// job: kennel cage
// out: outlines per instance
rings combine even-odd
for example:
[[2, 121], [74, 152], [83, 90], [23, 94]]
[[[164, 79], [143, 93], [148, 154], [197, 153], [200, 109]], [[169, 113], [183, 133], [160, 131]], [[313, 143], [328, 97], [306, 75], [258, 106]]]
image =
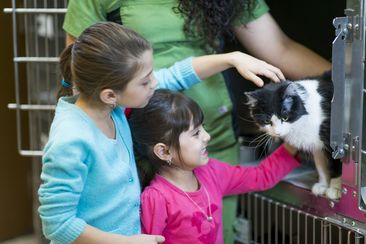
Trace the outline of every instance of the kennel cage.
[[[366, 121], [364, 103], [365, 83], [364, 79], [365, 41], [364, 21], [365, 17], [364, 0], [348, 0], [345, 16], [334, 19], [335, 35], [332, 57], [333, 62], [332, 75], [334, 82], [334, 97], [331, 123], [331, 139], [335, 157], [341, 158], [343, 163], [342, 184], [342, 198], [338, 201], [331, 201], [322, 197], [314, 197], [308, 189], [301, 188], [282, 181], [274, 188], [265, 192], [242, 195], [239, 216], [233, 227], [238, 231], [237, 241], [243, 243], [366, 243], [366, 220], [365, 216], [366, 206], [361, 193], [366, 186], [366, 167], [364, 134]], [[12, 15], [13, 26], [15, 86], [15, 102], [8, 105], [9, 109], [16, 110], [18, 150], [21, 155], [33, 157], [33, 169], [34, 195], [39, 186], [40, 160], [43, 147], [46, 141], [56, 102], [56, 92], [60, 78], [58, 72], [58, 56], [65, 45], [65, 35], [62, 29], [63, 16], [66, 11], [67, 0], [12, 0], [12, 7], [3, 10]], [[37, 236], [42, 240], [39, 221], [36, 209], [39, 203], [35, 199], [34, 206], [34, 226]], [[23, 139], [29, 136], [29, 140]]]
[[365, 88], [365, 1], [353, 0], [346, 0], [345, 16], [335, 18], [333, 22], [335, 30], [335, 38], [332, 45], [332, 78], [334, 86], [331, 114], [331, 132], [330, 139], [333, 157], [342, 161], [342, 177], [341, 198], [336, 201], [314, 195], [310, 192], [310, 188], [296, 186], [292, 184], [281, 182], [274, 188], [265, 192], [241, 196], [242, 200], [240, 213], [241, 219], [234, 225], [238, 232], [237, 239], [244, 243], [361, 243], [366, 243], [366, 219], [365, 215], [366, 205], [366, 166], [365, 135], [366, 131]]
[[12, 7], [4, 9], [4, 12], [12, 15], [13, 43], [14, 82], [15, 88], [15, 103], [8, 104], [8, 108], [15, 111], [16, 118], [17, 142], [18, 151], [21, 155], [28, 156], [32, 156], [32, 172], [33, 206], [33, 228], [39, 243], [46, 243], [46, 240], [42, 237], [40, 220], [37, 211], [38, 206], [37, 193], [40, 182], [41, 159], [42, 151], [41, 151], [47, 140], [50, 124], [53, 117], [56, 100], [57, 80], [59, 80], [58, 69], [58, 56], [65, 45], [65, 35], [62, 30], [63, 16], [66, 11], [67, 4], [67, 0], [16, 0], [12, 0]]

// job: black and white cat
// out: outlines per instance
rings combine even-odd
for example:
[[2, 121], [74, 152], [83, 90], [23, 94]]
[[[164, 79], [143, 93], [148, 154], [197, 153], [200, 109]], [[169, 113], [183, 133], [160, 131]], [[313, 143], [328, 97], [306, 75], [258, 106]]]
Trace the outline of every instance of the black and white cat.
[[310, 78], [296, 81], [286, 81], [279, 83], [270, 83], [261, 88], [254, 91], [244, 93], [247, 97], [251, 116], [262, 131], [273, 137], [278, 137], [297, 148], [301, 151], [310, 153], [313, 157], [320, 181], [312, 186], [312, 192], [316, 195], [321, 195], [325, 194], [329, 199], [339, 199], [341, 195], [341, 164], [340, 160], [334, 160], [331, 156], [331, 149], [329, 144], [330, 136], [330, 113], [331, 101], [333, 93], [333, 86], [329, 72], [319, 77]]

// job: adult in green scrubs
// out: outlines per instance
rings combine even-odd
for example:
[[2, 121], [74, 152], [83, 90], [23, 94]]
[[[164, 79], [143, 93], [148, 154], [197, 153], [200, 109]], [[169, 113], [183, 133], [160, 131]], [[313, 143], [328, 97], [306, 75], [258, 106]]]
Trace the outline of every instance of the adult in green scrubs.
[[[175, 9], [179, 3], [186, 2], [192, 12], [207, 11], [205, 4], [220, 4], [220, 1], [211, 1], [193, 0], [189, 1], [175, 0], [69, 0], [68, 9], [63, 27], [68, 34], [68, 42], [72, 42], [74, 38], [79, 36], [84, 29], [97, 22], [111, 20], [122, 24], [138, 32], [151, 42], [154, 50], [154, 65], [156, 69], [169, 66], [175, 62], [190, 56], [199, 56], [214, 53], [216, 49], [206, 43], [218, 43], [218, 40], [208, 39], [201, 35], [188, 35], [184, 30], [184, 25], [188, 18]], [[305, 76], [319, 74], [330, 68], [330, 64], [319, 56], [303, 46], [293, 41], [284, 34], [270, 15], [268, 7], [263, 0], [254, 0], [249, 11], [240, 11], [236, 19], [231, 20], [230, 24], [232, 28], [225, 28], [230, 30], [251, 54], [278, 67], [290, 78], [299, 78]], [[232, 113], [233, 107], [223, 76], [219, 74], [210, 78], [208, 82], [202, 82], [183, 92], [194, 99], [202, 107], [205, 118], [205, 128], [212, 138], [208, 146], [209, 156], [233, 164], [239, 164], [239, 147], [232, 124]], [[225, 243], [230, 244], [234, 242], [232, 225], [235, 219], [237, 208], [237, 196], [224, 198], [223, 217], [224, 235]], [[211, 15], [216, 17], [220, 15], [220, 11]], [[243, 3], [237, 6], [248, 6], [243, 4], [244, 0], [238, 1]], [[197, 24], [205, 24], [204, 20]]]

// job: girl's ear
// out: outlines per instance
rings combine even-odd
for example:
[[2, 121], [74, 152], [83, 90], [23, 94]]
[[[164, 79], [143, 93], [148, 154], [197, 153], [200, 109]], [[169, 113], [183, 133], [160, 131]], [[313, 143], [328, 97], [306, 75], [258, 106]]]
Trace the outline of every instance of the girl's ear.
[[105, 104], [109, 105], [113, 107], [115, 107], [117, 104], [117, 94], [111, 89], [105, 89], [101, 91], [99, 96], [101, 101]]
[[164, 161], [171, 161], [172, 159], [172, 155], [169, 151], [169, 150], [168, 146], [163, 143], [158, 143], [153, 147], [153, 151], [156, 156], [160, 159]]

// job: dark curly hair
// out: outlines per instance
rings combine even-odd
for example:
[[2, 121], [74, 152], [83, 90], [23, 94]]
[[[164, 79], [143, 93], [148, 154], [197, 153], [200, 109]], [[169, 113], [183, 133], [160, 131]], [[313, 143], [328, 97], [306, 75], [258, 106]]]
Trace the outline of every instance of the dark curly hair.
[[251, 15], [253, 10], [256, 6], [257, 0], [179, 0], [178, 6], [172, 9], [177, 13], [181, 13], [185, 18], [184, 31], [188, 37], [196, 37], [203, 38], [209, 46], [217, 50], [219, 49], [219, 39], [225, 35], [226, 35], [230, 38], [234, 38], [230, 28], [235, 20], [242, 14]]

